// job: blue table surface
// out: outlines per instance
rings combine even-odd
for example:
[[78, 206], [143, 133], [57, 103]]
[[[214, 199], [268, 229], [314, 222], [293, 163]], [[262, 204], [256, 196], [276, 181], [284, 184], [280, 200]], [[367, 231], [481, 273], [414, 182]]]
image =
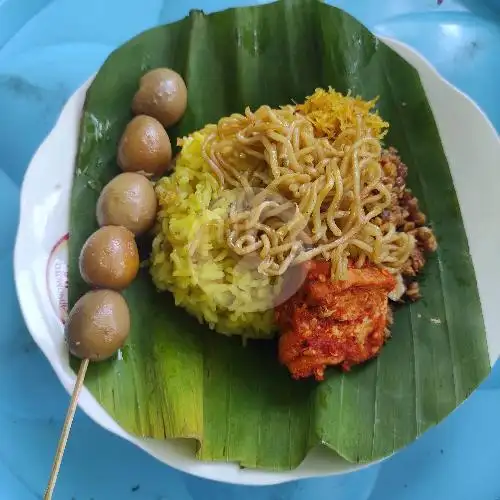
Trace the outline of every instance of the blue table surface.
[[[15, 296], [12, 265], [12, 253], [18, 218], [19, 189], [25, 169], [34, 151], [52, 127], [65, 101], [102, 63], [110, 51], [133, 35], [149, 27], [181, 18], [193, 7], [211, 11], [231, 6], [257, 3], [251, 0], [53, 0], [0, 0], [0, 235], [1, 322], [0, 335], [0, 500], [30, 500], [42, 497], [69, 398], [25, 328]], [[491, 377], [451, 416], [412, 445], [384, 463], [353, 474], [260, 488], [240, 487], [201, 480], [169, 468], [101, 429], [79, 411], [76, 418], [55, 494], [55, 500], [186, 500], [190, 499], [327, 500], [500, 499], [500, 367], [498, 363]], [[337, 0], [332, 3], [352, 13], [375, 32], [403, 40], [423, 53], [445, 77], [474, 98], [500, 131], [499, 77], [500, 73], [500, 0], [444, 0], [439, 6], [437, 0]]]

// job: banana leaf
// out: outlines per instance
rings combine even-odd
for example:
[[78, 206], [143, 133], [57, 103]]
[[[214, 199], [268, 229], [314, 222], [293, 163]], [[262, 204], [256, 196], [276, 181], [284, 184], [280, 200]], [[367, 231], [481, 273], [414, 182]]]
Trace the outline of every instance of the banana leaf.
[[130, 105], [141, 75], [154, 67], [169, 66], [184, 76], [189, 90], [189, 105], [183, 120], [169, 132], [173, 140], [231, 113], [265, 104], [273, 106], [301, 101], [317, 87], [331, 87], [369, 99], [379, 95], [379, 112], [392, 125], [386, 143], [396, 147], [409, 167], [409, 183], [431, 221], [439, 243], [438, 253], [429, 260], [420, 281], [423, 300], [397, 309], [391, 339], [377, 359], [345, 374], [331, 368], [324, 382], [294, 381], [277, 361], [277, 347], [274, 341], [252, 341], [244, 347], [239, 339], [215, 334], [173, 304], [170, 294], [156, 292], [145, 269], [125, 293], [132, 315], [132, 330], [122, 358], [90, 366], [85, 385], [120, 425], [133, 434], [156, 438], [196, 438], [199, 459], [235, 461], [246, 467], [282, 470], [295, 468], [313, 446], [322, 443], [351, 462], [369, 462], [392, 454], [444, 418], [470, 394], [489, 372], [486, 338], [477, 287], [457, 198], [434, 119], [416, 71], [348, 14], [315, 0], [285, 0], [264, 6], [234, 9], [210, 15], [194, 10], [182, 21], [143, 32], [110, 55], [88, 90], [81, 123], [81, 133], [71, 200], [69, 282], [70, 306], [87, 290], [78, 272], [78, 254], [86, 238], [96, 229], [95, 206], [100, 190], [119, 171], [116, 162], [117, 143], [131, 115]]

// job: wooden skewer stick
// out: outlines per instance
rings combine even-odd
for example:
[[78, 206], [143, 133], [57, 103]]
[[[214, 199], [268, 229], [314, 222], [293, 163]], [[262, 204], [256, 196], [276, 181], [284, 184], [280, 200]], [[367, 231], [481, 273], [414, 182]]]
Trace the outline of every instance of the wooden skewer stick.
[[89, 359], [84, 359], [81, 363], [66, 416], [61, 433], [53, 463], [50, 477], [44, 496], [44, 500], [51, 500], [54, 490], [65, 449], [78, 403], [79, 394], [82, 388], [89, 363]]

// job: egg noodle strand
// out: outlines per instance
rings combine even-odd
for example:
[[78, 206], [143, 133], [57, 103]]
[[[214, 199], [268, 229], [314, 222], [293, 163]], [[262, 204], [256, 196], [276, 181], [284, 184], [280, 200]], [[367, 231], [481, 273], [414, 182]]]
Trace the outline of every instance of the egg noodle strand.
[[346, 274], [349, 260], [361, 267], [367, 260], [398, 274], [414, 248], [413, 237], [403, 232], [398, 232], [392, 223], [377, 225], [374, 221], [391, 203], [391, 191], [382, 181], [383, 174], [380, 162], [382, 147], [363, 115], [357, 115], [353, 126], [347, 126], [330, 135], [323, 134], [306, 115], [293, 106], [286, 106], [278, 109], [262, 106], [253, 112], [247, 107], [244, 115], [236, 114], [221, 119], [218, 124], [207, 126], [208, 133], [203, 146], [203, 156], [224, 189], [239, 189], [242, 193], [232, 205], [225, 235], [228, 247], [239, 256], [252, 255], [258, 259], [258, 271], [269, 276], [280, 276], [291, 266], [321, 257], [332, 262], [332, 279], [342, 279]]

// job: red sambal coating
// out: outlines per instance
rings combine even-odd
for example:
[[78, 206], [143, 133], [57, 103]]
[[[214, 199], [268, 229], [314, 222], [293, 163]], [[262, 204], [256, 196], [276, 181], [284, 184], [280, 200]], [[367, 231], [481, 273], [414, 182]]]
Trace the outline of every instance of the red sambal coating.
[[362, 363], [376, 356], [380, 351], [387, 337], [386, 332], [390, 316], [388, 301], [388, 294], [395, 288], [396, 282], [391, 273], [372, 265], [367, 265], [359, 269], [349, 266], [347, 280], [330, 281], [330, 264], [325, 261], [313, 261], [307, 263], [307, 276], [301, 288], [290, 299], [275, 308], [275, 317], [281, 333], [279, 341], [279, 361], [287, 366], [293, 378], [298, 379], [313, 376], [318, 380], [323, 380], [325, 367], [339, 364], [343, 370], [349, 370], [352, 365]]

